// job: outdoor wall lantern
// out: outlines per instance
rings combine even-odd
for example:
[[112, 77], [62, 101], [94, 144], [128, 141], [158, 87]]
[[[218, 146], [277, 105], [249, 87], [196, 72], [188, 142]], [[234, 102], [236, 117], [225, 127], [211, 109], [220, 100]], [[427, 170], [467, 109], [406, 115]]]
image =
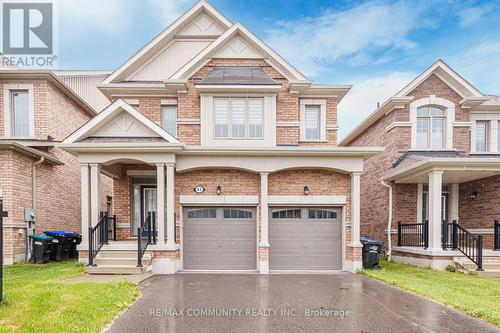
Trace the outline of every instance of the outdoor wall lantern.
[[221, 194], [222, 190], [221, 185], [217, 185], [216, 188], [216, 194], [219, 195]]
[[476, 199], [477, 195], [477, 191], [471, 191], [473, 192], [469, 192], [467, 195], [467, 199], [472, 200]]
[[304, 195], [309, 195], [309, 193], [310, 191], [308, 186], [304, 186]]

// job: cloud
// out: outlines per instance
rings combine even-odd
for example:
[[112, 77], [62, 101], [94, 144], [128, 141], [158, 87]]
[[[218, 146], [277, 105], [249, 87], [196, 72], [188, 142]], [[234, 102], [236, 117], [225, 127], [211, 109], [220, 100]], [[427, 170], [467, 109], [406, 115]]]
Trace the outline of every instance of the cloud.
[[351, 90], [341, 102], [338, 109], [339, 127], [339, 140], [344, 137], [358, 125], [377, 108], [377, 103], [381, 104], [387, 99], [395, 94], [419, 74], [410, 72], [394, 72], [389, 74], [357, 81]]
[[163, 24], [170, 24], [182, 15], [194, 2], [193, 0], [147, 0], [148, 4], [153, 7], [154, 11], [154, 15], [161, 20]]
[[425, 5], [408, 2], [399, 2], [383, 4], [377, 3], [367, 3], [342, 11], [335, 11], [328, 9], [318, 16], [289, 21], [278, 22], [276, 27], [268, 31], [267, 42], [293, 63], [310, 75], [315, 76], [322, 72], [332, 63], [338, 60], [344, 60], [353, 65], [368, 64], [381, 58], [386, 57], [386, 53], [392, 50], [407, 50], [415, 47], [416, 43], [407, 37], [408, 33], [423, 24], [425, 20], [421, 16], [425, 11]]
[[458, 13], [460, 20], [460, 26], [465, 28], [470, 26], [481, 20], [484, 16], [492, 12], [495, 8], [495, 4], [486, 4], [478, 6], [465, 8]]
[[496, 79], [500, 77], [500, 40], [486, 40], [462, 53], [461, 54], [450, 57], [450, 64], [461, 74], [485, 94], [500, 94], [500, 80]]
[[98, 30], [102, 33], [107, 34], [118, 34], [123, 32], [132, 22], [132, 17], [134, 12], [133, 8], [136, 2], [132, 0], [72, 0], [70, 1], [64, 0], [58, 2], [59, 19], [61, 19], [60, 26], [66, 30], [88, 32], [88, 30]]

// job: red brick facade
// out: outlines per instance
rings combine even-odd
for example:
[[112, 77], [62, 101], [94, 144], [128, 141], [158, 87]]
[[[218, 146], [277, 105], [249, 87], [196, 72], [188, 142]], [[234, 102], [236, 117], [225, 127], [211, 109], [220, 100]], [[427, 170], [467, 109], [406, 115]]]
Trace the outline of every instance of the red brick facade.
[[[347, 144], [360, 147], [379, 146], [385, 148], [384, 152], [365, 160], [361, 184], [361, 234], [387, 240], [388, 206], [388, 188], [381, 183], [380, 179], [392, 169], [393, 165], [403, 153], [409, 150], [411, 146], [411, 132], [409, 126], [389, 127], [395, 122], [410, 122], [409, 106], [399, 109], [395, 109], [378, 120], [361, 134]], [[460, 184], [459, 205], [459, 220], [466, 228], [477, 229], [492, 229], [494, 220], [500, 218], [496, 210], [495, 201], [491, 198], [498, 198], [500, 194], [500, 187], [496, 186], [497, 176]], [[462, 107], [459, 103], [463, 98], [436, 75], [434, 73], [406, 95], [414, 97], [414, 101], [433, 95], [450, 101], [455, 104], [455, 121], [462, 122], [470, 122], [470, 110]], [[393, 190], [393, 231], [396, 227], [398, 222], [407, 223], [417, 223], [417, 184], [392, 184]], [[453, 126], [453, 148], [466, 156], [470, 151], [470, 127]], [[467, 193], [477, 191], [479, 196], [474, 200], [467, 199]], [[396, 240], [395, 234], [392, 241]]]
[[[64, 165], [58, 166], [45, 162], [36, 166], [36, 185], [35, 192], [36, 202], [33, 202], [33, 196], [32, 175], [33, 165], [38, 159], [20, 152], [8, 149], [0, 151], [0, 188], [4, 202], [4, 209], [9, 212], [9, 217], [5, 219], [5, 240], [4, 246], [6, 262], [23, 260], [25, 251], [25, 235], [24, 209], [36, 206], [36, 232], [40, 233], [47, 229], [81, 232], [80, 195], [80, 168], [77, 157], [55, 147], [49, 147], [48, 152], [58, 158]], [[57, 142], [63, 139], [92, 117], [48, 80], [25, 81], [0, 81], [1, 98], [0, 103], [0, 136], [4, 136], [3, 109], [3, 90], [4, 84], [29, 84], [33, 85], [35, 124], [35, 137], [39, 140], [47, 140], [48, 134]], [[106, 210], [106, 196], [112, 196], [112, 183], [108, 177], [102, 176], [101, 209]]]

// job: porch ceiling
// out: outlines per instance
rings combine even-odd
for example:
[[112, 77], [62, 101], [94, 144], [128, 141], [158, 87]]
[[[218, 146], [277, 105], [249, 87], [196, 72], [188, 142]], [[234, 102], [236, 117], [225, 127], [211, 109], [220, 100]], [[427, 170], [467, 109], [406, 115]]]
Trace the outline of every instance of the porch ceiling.
[[428, 183], [428, 173], [435, 170], [443, 171], [443, 183], [462, 183], [478, 179], [489, 177], [500, 174], [500, 158], [496, 157], [482, 158], [467, 157], [469, 158], [437, 158], [427, 159], [409, 166], [394, 170], [385, 175], [381, 180], [388, 181], [392, 181], [396, 183]]

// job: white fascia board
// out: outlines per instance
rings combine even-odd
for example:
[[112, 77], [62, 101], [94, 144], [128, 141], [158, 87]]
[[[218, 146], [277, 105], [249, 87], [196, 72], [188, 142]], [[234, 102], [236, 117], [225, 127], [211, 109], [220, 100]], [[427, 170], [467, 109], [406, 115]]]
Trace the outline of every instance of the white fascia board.
[[92, 130], [98, 127], [103, 121], [117, 112], [121, 109], [127, 112], [144, 125], [146, 126], [168, 142], [173, 143], [180, 143], [177, 139], [169, 134], [155, 123], [122, 99], [118, 99], [77, 130], [62, 141], [63, 144], [67, 144], [74, 143], [83, 138]]
[[229, 29], [185, 65], [172, 75], [170, 79], [187, 79], [196, 71], [204, 59], [210, 57], [211, 53], [226, 42], [231, 38], [238, 33], [240, 33], [256, 46], [265, 52], [271, 58], [277, 62], [287, 70], [291, 74], [295, 77], [288, 79], [301, 80], [308, 81], [306, 77], [297, 70], [283, 58], [247, 29], [240, 23], [236, 23]]
[[485, 96], [479, 97], [472, 96], [474, 97], [467, 97], [458, 102], [463, 107], [469, 108], [478, 106], [491, 99]]
[[405, 96], [403, 97], [392, 97], [387, 100], [377, 109], [352, 131], [344, 138], [343, 138], [339, 144], [339, 146], [344, 146], [348, 144], [356, 138], [377, 121], [394, 110], [398, 108], [402, 108], [409, 104], [415, 98], [411, 96]]
[[312, 84], [310, 87], [299, 92], [299, 97], [334, 97], [338, 98], [339, 103], [352, 88], [352, 85], [318, 85]]
[[[440, 69], [448, 75], [454, 80], [458, 83], [464, 88], [473, 96], [477, 97], [481, 97], [484, 95], [450, 67], [442, 60], [438, 60], [421, 74], [401, 90], [394, 96], [401, 97], [405, 96], [409, 93], [431, 75], [438, 72], [436, 70]], [[447, 83], [451, 85], [451, 82], [447, 82]], [[452, 86], [451, 86], [451, 88], [457, 88]]]
[[129, 67], [150, 51], [152, 48], [170, 35], [183, 23], [196, 15], [203, 9], [220, 21], [226, 28], [230, 28], [233, 23], [219, 12], [205, 0], [201, 0], [192, 7], [147, 44], [104, 80], [103, 83], [110, 83], [114, 80]]

